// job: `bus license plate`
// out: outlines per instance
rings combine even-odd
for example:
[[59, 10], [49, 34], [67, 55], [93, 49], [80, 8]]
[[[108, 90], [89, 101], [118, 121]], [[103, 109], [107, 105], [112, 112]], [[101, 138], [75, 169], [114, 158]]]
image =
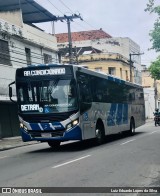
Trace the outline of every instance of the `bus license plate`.
[[51, 133], [41, 133], [41, 136], [47, 138], [48, 138], [52, 137]]

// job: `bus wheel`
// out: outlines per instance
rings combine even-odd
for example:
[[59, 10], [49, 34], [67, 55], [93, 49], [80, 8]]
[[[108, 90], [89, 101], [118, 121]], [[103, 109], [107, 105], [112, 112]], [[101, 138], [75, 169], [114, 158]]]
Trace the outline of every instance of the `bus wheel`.
[[58, 141], [48, 141], [48, 145], [52, 148], [59, 148], [60, 147], [60, 143], [62, 142]]
[[104, 143], [105, 137], [104, 128], [102, 123], [100, 124], [96, 127], [96, 144], [99, 145], [103, 143]]
[[135, 131], [135, 123], [133, 119], [131, 119], [130, 126], [129, 135], [134, 135]]

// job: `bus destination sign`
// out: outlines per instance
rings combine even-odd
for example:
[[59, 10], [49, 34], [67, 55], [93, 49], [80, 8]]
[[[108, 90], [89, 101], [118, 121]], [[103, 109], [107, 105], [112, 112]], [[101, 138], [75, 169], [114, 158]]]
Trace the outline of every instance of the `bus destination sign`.
[[30, 70], [24, 71], [24, 76], [35, 76], [50, 75], [64, 75], [66, 73], [65, 68], [55, 68], [53, 69], [54, 68], [50, 69], [38, 70]]

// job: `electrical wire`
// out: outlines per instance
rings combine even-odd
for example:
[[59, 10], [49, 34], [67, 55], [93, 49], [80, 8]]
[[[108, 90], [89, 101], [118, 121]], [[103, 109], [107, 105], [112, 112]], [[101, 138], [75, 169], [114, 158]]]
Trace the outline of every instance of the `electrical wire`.
[[61, 13], [64, 15], [64, 13], [59, 9], [49, 0], [48, 0], [54, 8], [55, 8]]
[[[62, 5], [65, 6], [73, 15], [74, 13], [62, 0], [58, 0], [62, 3], [60, 4], [64, 4]], [[47, 1], [62, 14], [65, 15], [65, 13], [64, 13], [59, 9], [49, 0]], [[82, 28], [82, 29], [86, 30], [86, 28], [80, 24], [76, 21], [74, 21], [75, 23], [76, 24]], [[96, 28], [90, 25], [89, 24], [89, 23], [84, 20], [82, 20], [92, 28], [96, 29]], [[74, 25], [73, 24], [74, 29], [77, 29]], [[78, 31], [79, 31], [80, 30], [78, 30]], [[87, 31], [88, 31], [89, 30], [87, 30]]]
[[[59, 0], [66, 8], [74, 14], [72, 10], [61, 0]], [[87, 21], [83, 20], [84, 22], [92, 28], [97, 29], [92, 25], [90, 25]], [[82, 27], [82, 28], [84, 27], [79, 24], [79, 23], [75, 22]]]
[[61, 0], [59, 0], [67, 9], [73, 13], [73, 11]]

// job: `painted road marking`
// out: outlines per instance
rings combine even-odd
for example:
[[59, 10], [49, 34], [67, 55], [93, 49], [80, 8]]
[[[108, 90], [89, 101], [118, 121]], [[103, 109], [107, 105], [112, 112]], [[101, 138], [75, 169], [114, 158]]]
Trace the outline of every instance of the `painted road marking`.
[[[123, 145], [133, 141], [137, 139], [133, 139], [131, 140], [130, 140], [120, 144], [121, 145]], [[149, 135], [156, 133], [158, 131], [152, 131], [154, 132], [146, 133]], [[145, 137], [147, 135], [142, 136]], [[142, 138], [142, 137], [141, 136], [141, 138]]]
[[126, 144], [135, 140], [136, 139], [131, 139], [133, 140], [130, 140], [120, 144], [121, 145], [122, 145]]
[[157, 132], [158, 131], [154, 131], [152, 132], [147, 134], [153, 134]]
[[7, 158], [9, 156], [2, 156], [4, 157], [0, 157], [0, 159]]
[[69, 161], [55, 166], [51, 168], [57, 168], [71, 163], [84, 159], [90, 157], [92, 155], [85, 155], [87, 156], [80, 157], [80, 158]]

